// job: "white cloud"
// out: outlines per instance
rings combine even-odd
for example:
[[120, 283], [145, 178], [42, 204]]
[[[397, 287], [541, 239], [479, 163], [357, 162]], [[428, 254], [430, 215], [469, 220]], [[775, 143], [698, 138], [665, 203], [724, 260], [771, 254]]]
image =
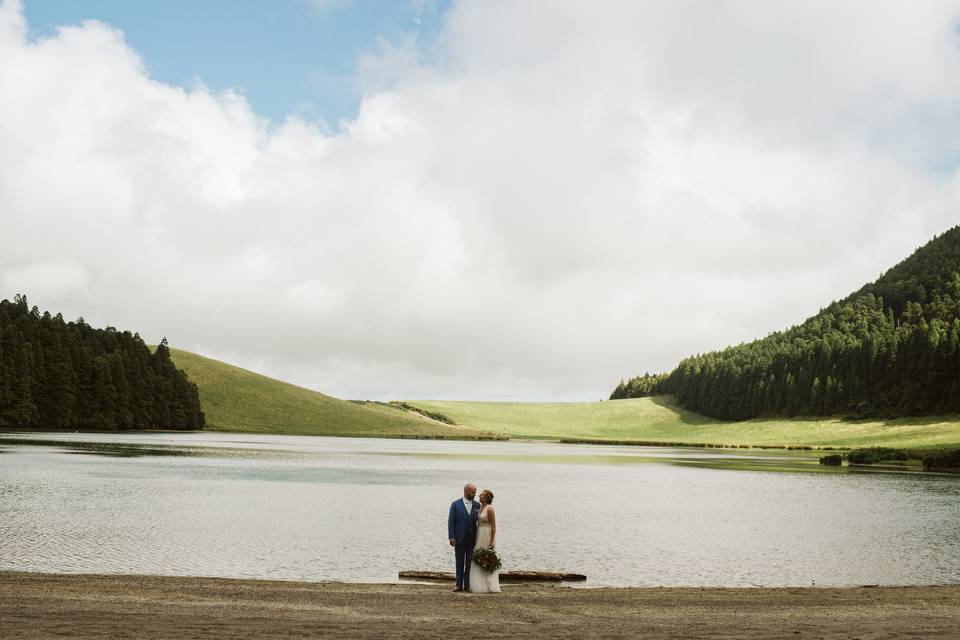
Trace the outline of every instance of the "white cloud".
[[4, 269], [0, 281], [3, 291], [26, 291], [39, 290], [54, 298], [84, 303], [91, 302], [91, 292], [88, 286], [91, 277], [82, 266], [73, 263], [52, 261], [40, 261], [22, 265], [12, 265]]
[[457, 2], [444, 18], [442, 35], [431, 51], [418, 51], [414, 41], [384, 46], [362, 59], [357, 85], [366, 91], [357, 116], [338, 133], [296, 117], [273, 127], [236, 94], [164, 85], [149, 78], [135, 53], [110, 26], [90, 21], [37, 42], [28, 41], [20, 7], [7, 1], [0, 16], [0, 283], [52, 311], [134, 331], [346, 397], [600, 398], [624, 375], [671, 368], [682, 356], [767, 334], [799, 320], [876, 276], [930, 237], [957, 222], [958, 94], [957, 3], [803, 3], [527, 3]]

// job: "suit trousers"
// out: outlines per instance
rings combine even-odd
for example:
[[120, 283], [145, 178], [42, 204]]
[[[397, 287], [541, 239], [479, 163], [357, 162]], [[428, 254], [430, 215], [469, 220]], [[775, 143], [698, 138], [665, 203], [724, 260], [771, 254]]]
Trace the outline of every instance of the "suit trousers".
[[456, 587], [463, 589], [469, 589], [470, 579], [470, 570], [472, 562], [472, 555], [474, 550], [476, 535], [476, 531], [467, 531], [464, 536], [462, 543], [455, 544], [456, 562]]

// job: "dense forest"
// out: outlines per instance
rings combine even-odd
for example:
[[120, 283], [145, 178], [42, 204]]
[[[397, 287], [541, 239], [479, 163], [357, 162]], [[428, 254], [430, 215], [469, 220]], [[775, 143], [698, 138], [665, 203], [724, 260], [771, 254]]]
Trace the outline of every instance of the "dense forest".
[[661, 376], [644, 375], [619, 384], [610, 399], [670, 393], [685, 407], [720, 419], [744, 419], [767, 415], [836, 415], [851, 418], [909, 416], [960, 412], [960, 225], [934, 238], [904, 261], [848, 297], [833, 303], [800, 325], [755, 341], [684, 359], [671, 373]]
[[617, 399], [646, 397], [662, 393], [659, 389], [660, 385], [665, 381], [669, 374], [651, 374], [648, 372], [642, 375], [632, 378], [625, 382], [621, 381], [617, 386], [611, 395], [609, 399]]
[[16, 296], [14, 301], [0, 300], [0, 428], [31, 428], [57, 430], [201, 429], [205, 423], [196, 386], [172, 363], [165, 339], [153, 354], [138, 335], [112, 328], [94, 329], [81, 320], [66, 323], [60, 314], [54, 316], [29, 307], [26, 297]]

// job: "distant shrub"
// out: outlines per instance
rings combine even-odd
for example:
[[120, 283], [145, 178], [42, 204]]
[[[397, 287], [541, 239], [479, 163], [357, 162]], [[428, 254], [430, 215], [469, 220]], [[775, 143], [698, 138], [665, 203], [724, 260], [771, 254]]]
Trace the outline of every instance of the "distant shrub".
[[923, 458], [923, 464], [924, 470], [931, 471], [960, 471], [960, 448], [935, 452], [930, 454]]
[[455, 422], [445, 415], [420, 408], [401, 401], [392, 401], [388, 403], [390, 406], [410, 412], [416, 413], [430, 419], [443, 423], [451, 425], [455, 425]]
[[909, 459], [909, 455], [907, 451], [902, 449], [895, 449], [889, 448], [876, 447], [852, 450], [848, 455], [848, 458], [851, 463], [858, 464], [872, 464], [883, 461], [905, 461]]
[[851, 451], [848, 456], [849, 461], [854, 464], [873, 464], [880, 461], [879, 454], [869, 449], [862, 449], [860, 450]]
[[841, 466], [843, 458], [842, 455], [836, 454], [832, 454], [830, 455], [824, 456], [819, 459], [820, 464], [828, 466]]

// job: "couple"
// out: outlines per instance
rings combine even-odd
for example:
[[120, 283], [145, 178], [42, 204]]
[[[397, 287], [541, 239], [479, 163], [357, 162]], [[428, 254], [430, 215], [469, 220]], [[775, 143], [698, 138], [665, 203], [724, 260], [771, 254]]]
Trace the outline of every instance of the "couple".
[[486, 571], [471, 560], [475, 549], [495, 549], [496, 524], [495, 513], [492, 507], [493, 493], [486, 488], [479, 496], [479, 501], [475, 500], [477, 490], [475, 485], [467, 484], [464, 488], [463, 498], [455, 500], [450, 507], [448, 518], [448, 534], [449, 544], [454, 547], [456, 554], [456, 592], [465, 591], [476, 593], [500, 593], [499, 571]]

